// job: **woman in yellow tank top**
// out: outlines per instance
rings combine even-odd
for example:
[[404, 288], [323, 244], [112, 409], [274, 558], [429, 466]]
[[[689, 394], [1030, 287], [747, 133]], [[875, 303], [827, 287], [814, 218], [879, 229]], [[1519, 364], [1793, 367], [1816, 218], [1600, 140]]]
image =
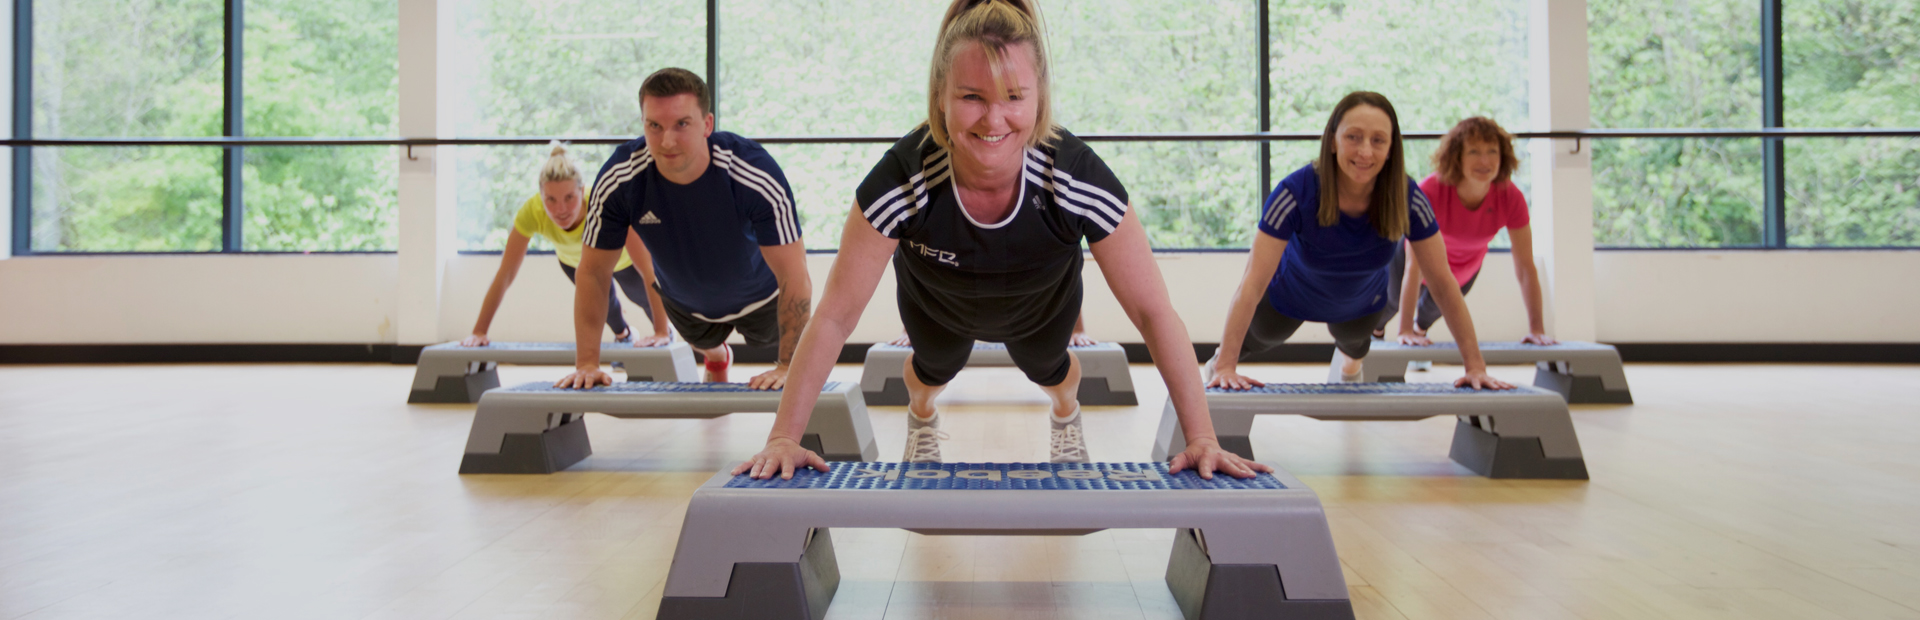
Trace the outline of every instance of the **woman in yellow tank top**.
[[[471, 335], [462, 341], [462, 346], [484, 346], [489, 344], [488, 331], [500, 303], [516, 276], [534, 236], [544, 237], [553, 246], [561, 269], [572, 281], [581, 256], [584, 204], [588, 190], [582, 181], [578, 166], [568, 157], [566, 145], [555, 141], [550, 157], [540, 171], [540, 194], [529, 199], [516, 214], [498, 270], [483, 302], [482, 308]], [[656, 346], [672, 341], [663, 309], [652, 286], [654, 279], [651, 257], [629, 230], [628, 248], [615, 267], [614, 279], [621, 291], [646, 314], [653, 327], [653, 335], [636, 339], [624, 318], [618, 298], [610, 292], [607, 322], [619, 342], [633, 341], [635, 346]]]

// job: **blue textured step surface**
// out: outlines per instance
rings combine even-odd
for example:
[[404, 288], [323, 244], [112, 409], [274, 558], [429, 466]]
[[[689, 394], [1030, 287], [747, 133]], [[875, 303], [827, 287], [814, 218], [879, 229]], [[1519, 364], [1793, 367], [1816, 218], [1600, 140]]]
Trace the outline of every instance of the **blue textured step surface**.
[[1221, 388], [1208, 388], [1208, 394], [1295, 394], [1302, 395], [1357, 394], [1377, 395], [1388, 394], [1460, 394], [1507, 395], [1530, 394], [1523, 390], [1478, 390], [1468, 387], [1455, 387], [1450, 383], [1425, 382], [1419, 383], [1269, 383], [1264, 386], [1240, 390]]
[[428, 350], [540, 350], [544, 351], [553, 350], [573, 350], [575, 346], [571, 343], [545, 342], [495, 342], [488, 345], [471, 347], [463, 346], [458, 343], [452, 343], [429, 346]]
[[832, 471], [825, 474], [812, 469], [797, 470], [792, 479], [755, 480], [745, 475], [738, 475], [726, 484], [726, 488], [771, 489], [948, 490], [1280, 490], [1288, 488], [1269, 474], [1260, 474], [1248, 479], [1240, 479], [1218, 472], [1211, 481], [1204, 479], [1190, 469], [1170, 475], [1166, 463], [1096, 463], [1074, 464], [1030, 463], [951, 463], [843, 462], [831, 464]]
[[[1612, 349], [1612, 346], [1580, 342], [1572, 343], [1561, 343], [1553, 345], [1537, 345], [1514, 341], [1499, 341], [1497, 342], [1480, 342], [1479, 347], [1483, 350], [1527, 350], [1550, 351], [1588, 351], [1606, 349]], [[1422, 346], [1391, 344], [1387, 346], [1402, 350], [1439, 349], [1450, 350], [1457, 349], [1457, 342], [1436, 342], [1431, 345]], [[1375, 343], [1374, 347], [1383, 347], [1382, 343]]]
[[[554, 387], [550, 382], [531, 382], [508, 388], [503, 391], [518, 393], [621, 393], [636, 394], [653, 393], [674, 394], [697, 393], [778, 393], [778, 390], [756, 390], [743, 383], [663, 382], [618, 382], [611, 385], [584, 389]], [[831, 392], [840, 389], [841, 382], [828, 382], [823, 385], [822, 392]]]
[[[975, 342], [973, 350], [1006, 350], [1006, 345], [1002, 343], [981, 342]], [[1068, 350], [1079, 350], [1099, 348], [1105, 348], [1102, 343], [1090, 346], [1069, 346]], [[901, 346], [892, 345], [888, 343], [881, 343], [881, 346], [887, 349], [898, 350], [911, 350], [910, 346], [905, 347]]]

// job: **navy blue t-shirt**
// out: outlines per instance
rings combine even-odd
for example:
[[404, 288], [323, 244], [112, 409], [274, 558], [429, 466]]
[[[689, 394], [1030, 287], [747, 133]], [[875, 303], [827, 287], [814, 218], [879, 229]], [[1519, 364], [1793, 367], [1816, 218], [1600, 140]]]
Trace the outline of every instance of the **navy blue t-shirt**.
[[[1322, 227], [1317, 219], [1320, 202], [1318, 177], [1311, 163], [1284, 178], [1267, 198], [1258, 228], [1260, 232], [1288, 242], [1277, 271], [1266, 292], [1270, 305], [1281, 314], [1300, 320], [1334, 323], [1356, 319], [1376, 312], [1385, 306], [1389, 279], [1386, 268], [1402, 240], [1381, 237], [1367, 216], [1353, 217], [1341, 213], [1337, 224]], [[1418, 242], [1439, 233], [1433, 211], [1417, 182], [1408, 179], [1409, 224], [1407, 238]]]
[[591, 194], [583, 240], [594, 248], [614, 250], [624, 247], [628, 227], [634, 229], [652, 254], [658, 285], [664, 297], [701, 318], [718, 322], [769, 301], [778, 291], [778, 281], [766, 264], [759, 248], [800, 242], [802, 237], [791, 188], [775, 161], [758, 143], [728, 132], [714, 132], [708, 139], [712, 160], [704, 174], [690, 184], [680, 185], [665, 179], [653, 165], [644, 137], [619, 146], [603, 167]]

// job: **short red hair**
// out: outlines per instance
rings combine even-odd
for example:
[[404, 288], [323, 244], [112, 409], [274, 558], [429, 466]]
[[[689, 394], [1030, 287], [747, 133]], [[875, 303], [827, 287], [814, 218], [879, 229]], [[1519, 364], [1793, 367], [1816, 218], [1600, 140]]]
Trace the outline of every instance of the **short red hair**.
[[1513, 144], [1513, 136], [1490, 118], [1478, 116], [1461, 120], [1441, 138], [1439, 145], [1430, 158], [1436, 175], [1444, 182], [1450, 185], [1459, 185], [1463, 178], [1461, 161], [1468, 141], [1476, 141], [1497, 144], [1501, 153], [1500, 169], [1493, 182], [1498, 183], [1509, 181], [1519, 162]]

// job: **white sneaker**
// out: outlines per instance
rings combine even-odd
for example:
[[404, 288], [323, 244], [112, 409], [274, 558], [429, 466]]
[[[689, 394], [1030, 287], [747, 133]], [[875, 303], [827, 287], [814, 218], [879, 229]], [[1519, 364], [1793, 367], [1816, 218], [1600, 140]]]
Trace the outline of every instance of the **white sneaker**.
[[1410, 362], [1410, 369], [1416, 371], [1429, 371], [1432, 366], [1432, 362], [1429, 360], [1418, 360]]
[[940, 415], [936, 412], [932, 419], [923, 421], [920, 417], [910, 412], [908, 416], [908, 432], [905, 453], [902, 460], [911, 463], [942, 463], [941, 442], [951, 437], [939, 428]]
[[1050, 435], [1050, 463], [1086, 463], [1090, 461], [1085, 442], [1080, 410], [1076, 404], [1075, 411], [1067, 421], [1063, 422], [1049, 414], [1051, 424]]

